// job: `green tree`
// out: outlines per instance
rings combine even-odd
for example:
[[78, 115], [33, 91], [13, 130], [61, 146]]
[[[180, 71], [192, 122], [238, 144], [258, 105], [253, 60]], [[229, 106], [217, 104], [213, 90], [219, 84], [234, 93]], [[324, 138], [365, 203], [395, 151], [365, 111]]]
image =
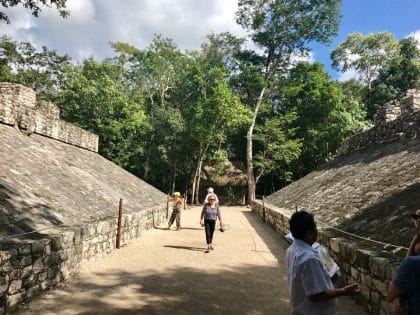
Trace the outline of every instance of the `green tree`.
[[0, 38], [0, 70], [0, 80], [18, 83], [30, 87], [36, 91], [40, 98], [53, 100], [57, 92], [60, 88], [66, 76], [67, 70], [71, 65], [69, 55], [60, 55], [54, 50], [50, 50], [43, 45], [41, 51], [37, 51], [33, 45], [28, 42], [16, 42], [4, 35]]
[[180, 109], [185, 97], [189, 93], [187, 88], [180, 94], [183, 79], [189, 68], [189, 58], [179, 50], [172, 40], [158, 35], [146, 49], [141, 50], [124, 43], [113, 43], [112, 46], [115, 50], [117, 55], [113, 60], [124, 72], [124, 84], [131, 95], [143, 98], [146, 111], [151, 127], [145, 135], [146, 142], [142, 159], [142, 178], [149, 181], [159, 181], [157, 186], [164, 190], [173, 191], [185, 159], [181, 149], [184, 124]]
[[196, 157], [195, 169], [192, 181], [192, 201], [198, 202], [198, 194], [195, 193], [199, 190], [203, 164], [206, 158], [211, 158], [211, 151], [220, 153], [220, 149], [225, 143], [229, 133], [243, 125], [248, 123], [249, 113], [247, 109], [232, 92], [229, 87], [226, 80], [226, 69], [220, 66], [207, 68], [206, 58], [197, 61], [195, 73], [193, 77], [199, 93], [190, 104], [182, 109], [187, 125], [187, 129], [191, 143], [196, 145], [197, 151], [195, 155]]
[[276, 174], [283, 183], [289, 182], [292, 178], [293, 172], [289, 170], [291, 164], [298, 160], [301, 154], [302, 140], [296, 137], [297, 128], [292, 127], [293, 123], [296, 119], [296, 113], [292, 112], [284, 115], [278, 114], [271, 118], [265, 120], [264, 125], [257, 125], [255, 129], [254, 140], [258, 149], [254, 157], [255, 174], [255, 182], [258, 183], [262, 177], [271, 174]]
[[[35, 17], [38, 17], [41, 10], [41, 5], [49, 7], [55, 6], [58, 11], [62, 17], [66, 17], [70, 14], [66, 9], [66, 4], [67, 0], [0, 0], [0, 4], [5, 8], [17, 6], [22, 6], [30, 10]], [[0, 22], [3, 21], [10, 25], [10, 20], [8, 16], [4, 11], [0, 11]]]
[[419, 43], [413, 38], [407, 38], [401, 40], [398, 45], [398, 53], [394, 58], [390, 59], [384, 67], [380, 71], [377, 79], [372, 82], [372, 90], [369, 99], [367, 100], [368, 110], [368, 117], [372, 119], [379, 108], [387, 102], [396, 98], [402, 95], [408, 90], [413, 88], [420, 87], [420, 54]]
[[339, 44], [331, 53], [331, 58], [333, 62], [333, 66], [340, 71], [344, 72], [353, 68], [358, 73], [360, 77], [367, 85], [369, 90], [371, 89], [371, 83], [377, 76], [381, 68], [385, 66], [387, 60], [391, 59], [397, 54], [398, 46], [397, 42], [393, 34], [386, 32], [373, 33], [365, 35], [357, 32], [349, 34], [347, 40]]
[[333, 81], [320, 63], [310, 64], [304, 61], [291, 70], [289, 78], [282, 87], [280, 94], [282, 95], [281, 108], [281, 113], [292, 113], [297, 116], [292, 125], [296, 130], [297, 139], [302, 139], [302, 148], [298, 163], [296, 163], [294, 175], [298, 178], [318, 167], [332, 158], [344, 139], [367, 125], [364, 116], [363, 103], [359, 103], [356, 98], [350, 99], [347, 96], [358, 87], [349, 83], [343, 88]]
[[138, 152], [144, 150], [141, 141], [144, 131], [149, 128], [142, 104], [137, 103], [128, 97], [123, 88], [118, 82], [120, 75], [120, 68], [106, 61], [99, 63], [89, 58], [71, 71], [64, 85], [57, 98], [57, 104], [60, 108], [63, 118], [99, 135], [99, 153], [123, 167], [135, 173], [136, 169], [132, 162]]
[[248, 186], [248, 203], [255, 199], [255, 181], [253, 167], [253, 158], [252, 137], [259, 109], [274, 78], [282, 73], [286, 72], [291, 62], [291, 57], [299, 53], [304, 53], [308, 51], [307, 43], [317, 41], [326, 44], [338, 31], [340, 16], [339, 8], [340, 0], [322, 0], [318, 1], [300, 0], [288, 0], [284, 1], [276, 0], [239, 0], [237, 16], [237, 22], [247, 30], [251, 32], [251, 38], [262, 53], [255, 52], [250, 54], [252, 60], [260, 69], [263, 75], [263, 84], [253, 108], [254, 114], [247, 135], [247, 164]]

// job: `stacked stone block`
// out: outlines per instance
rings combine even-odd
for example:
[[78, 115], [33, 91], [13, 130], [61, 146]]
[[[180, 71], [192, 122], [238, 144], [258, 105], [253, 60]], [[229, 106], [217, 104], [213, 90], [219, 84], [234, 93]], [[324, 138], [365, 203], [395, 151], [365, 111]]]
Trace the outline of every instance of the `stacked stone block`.
[[[391, 252], [388, 250], [384, 251], [383, 246], [371, 243], [367, 244], [362, 240], [346, 236], [337, 231], [320, 228], [318, 235], [318, 241], [328, 248], [330, 254], [340, 268], [342, 275], [338, 286], [350, 283], [359, 283], [362, 289], [361, 295], [355, 297], [362, 306], [372, 315], [384, 315], [391, 314], [391, 305], [386, 298], [387, 287], [395, 275], [395, 272], [401, 258], [404, 254], [405, 250], [401, 248], [394, 248]], [[252, 205], [252, 210], [277, 232], [281, 235], [285, 235], [290, 231], [289, 220], [293, 212], [286, 209], [281, 209], [255, 200]]]
[[49, 102], [41, 101], [36, 104], [35, 128], [35, 132], [42, 135], [57, 139], [59, 138], [59, 133], [60, 111], [57, 106]]
[[0, 82], [0, 122], [10, 125], [18, 127], [22, 129], [27, 129], [34, 118], [35, 114], [36, 93], [31, 89], [22, 85]]
[[375, 116], [374, 120], [376, 125], [389, 122], [394, 120], [398, 118], [399, 116], [407, 114], [411, 114], [415, 112], [420, 110], [420, 90], [416, 89], [411, 89], [406, 92], [405, 95], [398, 99], [386, 103], [383, 107], [379, 109]]
[[420, 110], [416, 110], [414, 113], [401, 115], [397, 119], [376, 125], [365, 131], [357, 134], [345, 140], [342, 144], [337, 154], [343, 154], [370, 147], [376, 144], [388, 142], [415, 138], [420, 135]]
[[[20, 303], [28, 301], [39, 295], [43, 291], [58, 286], [70, 276], [79, 270], [83, 260], [109, 253], [116, 247], [117, 218], [111, 218], [102, 221], [88, 223], [75, 227], [60, 228], [54, 233], [39, 235], [40, 239], [34, 240], [24, 240], [20, 241], [16, 239], [0, 240], [0, 314], [5, 313], [17, 307]], [[164, 221], [166, 214], [166, 207], [158, 207], [123, 215], [122, 236], [122, 243], [127, 242], [132, 239], [140, 236], [143, 231], [150, 229]]]
[[413, 113], [420, 110], [420, 90], [418, 89], [412, 89], [407, 91], [405, 96], [400, 99], [400, 101], [402, 113]]
[[378, 111], [375, 116], [374, 120], [376, 125], [387, 122], [392, 121], [398, 118], [402, 113], [400, 103], [397, 99], [396, 101], [392, 101], [387, 103], [381, 108]]
[[55, 139], [83, 148], [96, 152], [98, 152], [98, 136], [69, 123], [59, 119], [60, 111], [54, 104], [46, 102], [36, 102], [36, 96], [33, 90], [22, 85], [2, 82], [0, 82], [0, 123], [11, 125], [23, 130], [27, 134], [35, 133]]
[[375, 116], [375, 125], [371, 128], [357, 134], [345, 140], [338, 151], [338, 155], [366, 148], [375, 144], [398, 140], [406, 138], [413, 138], [419, 136], [420, 126], [419, 120], [420, 114], [420, 90], [416, 89], [412, 89], [407, 91], [405, 95], [399, 99], [387, 103], [379, 110]]

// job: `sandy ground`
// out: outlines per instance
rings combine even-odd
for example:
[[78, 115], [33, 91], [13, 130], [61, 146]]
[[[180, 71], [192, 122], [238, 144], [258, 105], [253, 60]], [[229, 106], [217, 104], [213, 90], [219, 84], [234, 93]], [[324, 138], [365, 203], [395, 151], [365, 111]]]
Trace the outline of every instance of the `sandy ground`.
[[[215, 250], [209, 253], [204, 252], [206, 247], [204, 230], [199, 225], [200, 208], [194, 207], [184, 211], [182, 215], [182, 231], [165, 230], [163, 225], [144, 233], [141, 238], [131, 241], [123, 247], [106, 256], [89, 260], [83, 266], [80, 273], [68, 281], [62, 288], [47, 292], [36, 301], [21, 307], [17, 314], [23, 315], [74, 314], [242, 314], [250, 315], [269, 314], [290, 314], [284, 259], [284, 253], [288, 245], [283, 239], [270, 228], [262, 223], [249, 209], [242, 207], [221, 207], [225, 223], [230, 224], [230, 230], [223, 233], [219, 231], [215, 231], [214, 244]], [[367, 314], [349, 298], [341, 298], [339, 315], [354, 314], [362, 315]]]

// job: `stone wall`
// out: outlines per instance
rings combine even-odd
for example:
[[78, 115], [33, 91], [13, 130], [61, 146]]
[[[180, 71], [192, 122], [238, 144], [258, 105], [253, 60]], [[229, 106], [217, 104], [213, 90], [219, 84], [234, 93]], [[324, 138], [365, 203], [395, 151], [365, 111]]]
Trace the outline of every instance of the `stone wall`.
[[[360, 295], [354, 298], [372, 315], [387, 314], [391, 314], [391, 305], [386, 298], [386, 293], [388, 285], [391, 280], [395, 275], [395, 271], [405, 250], [401, 248], [392, 248], [384, 251], [382, 246], [349, 236], [333, 229], [323, 229], [319, 221], [319, 242], [328, 248], [330, 254], [340, 268], [342, 275], [337, 285], [340, 286], [350, 283], [359, 283], [362, 291]], [[293, 212], [289, 210], [276, 207], [257, 200], [253, 202], [252, 209], [265, 223], [269, 225], [279, 234], [284, 235], [289, 232], [289, 220]]]
[[63, 121], [59, 119], [60, 111], [54, 104], [46, 102], [36, 102], [36, 97], [35, 92], [31, 89], [22, 85], [2, 82], [0, 82], [0, 123], [14, 126], [23, 131], [28, 135], [35, 133], [68, 143], [83, 148], [96, 152], [98, 152], [98, 136], [69, 123]]
[[367, 130], [357, 134], [345, 140], [342, 144], [338, 152], [338, 155], [367, 148], [377, 144], [394, 141], [414, 139], [420, 135], [420, 110], [417, 109], [414, 113], [405, 113], [401, 115], [396, 119], [378, 124]]
[[386, 103], [383, 107], [379, 109], [375, 116], [375, 125], [388, 122], [397, 119], [401, 115], [407, 114], [411, 114], [415, 112], [420, 110], [420, 90], [412, 89], [407, 91], [405, 95], [398, 99]]
[[[83, 260], [111, 252], [115, 248], [116, 240], [117, 218], [111, 218], [74, 227], [68, 227], [54, 233], [39, 235], [38, 239], [20, 241], [16, 239], [1, 242], [0, 247], [0, 315], [16, 308], [18, 304], [32, 299], [47, 289], [58, 286], [71, 275], [78, 271]], [[123, 214], [122, 225], [122, 245], [131, 239], [139, 237], [142, 232], [160, 224], [166, 218], [166, 207], [155, 207], [135, 213]]]

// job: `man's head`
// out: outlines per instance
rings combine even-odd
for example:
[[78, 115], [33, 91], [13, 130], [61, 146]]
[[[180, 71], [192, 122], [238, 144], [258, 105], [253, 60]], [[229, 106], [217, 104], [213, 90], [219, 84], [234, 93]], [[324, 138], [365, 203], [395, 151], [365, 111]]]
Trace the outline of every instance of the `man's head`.
[[214, 189], [211, 187], [210, 186], [207, 190], [208, 193], [214, 193]]
[[174, 192], [172, 196], [175, 197], [180, 197], [181, 196], [180, 192]]
[[302, 240], [312, 245], [317, 239], [317, 229], [315, 221], [313, 215], [304, 210], [294, 213], [291, 217], [289, 223], [291, 232], [294, 238]]

